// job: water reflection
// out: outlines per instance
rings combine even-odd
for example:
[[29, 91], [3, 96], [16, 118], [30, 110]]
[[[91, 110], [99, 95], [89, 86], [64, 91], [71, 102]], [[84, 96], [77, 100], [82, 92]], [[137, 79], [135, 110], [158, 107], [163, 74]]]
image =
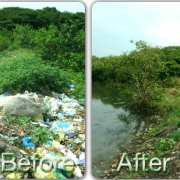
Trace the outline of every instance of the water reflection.
[[98, 174], [103, 172], [107, 169], [107, 165], [110, 161], [113, 155], [119, 151], [125, 150], [121, 147], [127, 147], [132, 138], [132, 136], [142, 130], [146, 122], [143, 116], [138, 115], [134, 113], [129, 110], [124, 108], [123, 104], [118, 97], [119, 90], [115, 90], [107, 88], [93, 88], [92, 91], [93, 92], [92, 97], [92, 170], [94, 176], [98, 177]]
[[112, 91], [112, 88], [93, 88], [92, 98], [95, 100], [95, 99], [99, 100], [100, 99], [102, 103], [106, 105], [106, 104], [110, 104], [115, 108], [117, 109], [118, 108], [122, 106], [125, 102], [122, 102], [120, 97], [119, 99], [118, 96], [120, 90], [118, 89], [113, 89]]

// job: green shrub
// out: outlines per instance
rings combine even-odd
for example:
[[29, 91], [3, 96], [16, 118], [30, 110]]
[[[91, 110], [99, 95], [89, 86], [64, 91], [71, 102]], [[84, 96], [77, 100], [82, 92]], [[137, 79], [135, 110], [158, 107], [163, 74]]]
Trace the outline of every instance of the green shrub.
[[54, 132], [50, 130], [47, 130], [47, 128], [39, 127], [38, 127], [32, 130], [32, 138], [35, 143], [40, 144], [46, 143], [48, 140], [53, 138], [54, 139], [59, 138], [59, 135]]
[[67, 84], [68, 80], [67, 73], [57, 67], [51, 67], [50, 65], [46, 65], [42, 60], [31, 53], [27, 56], [19, 57], [13, 57], [6, 59], [2, 59], [0, 62], [0, 93], [3, 93], [5, 91], [12, 91], [14, 90], [20, 92], [27, 90], [35, 92], [40, 92], [40, 89], [44, 89], [47, 88], [51, 90], [55, 91], [61, 94], [68, 85]]
[[175, 141], [180, 141], [180, 132], [176, 132], [172, 134], [171, 133], [171, 138]]
[[178, 122], [177, 125], [177, 127], [180, 127], [180, 122]]
[[6, 117], [11, 123], [16, 124], [23, 126], [27, 126], [29, 122], [29, 117], [22, 116], [24, 117], [15, 116], [8, 114]]
[[14, 30], [13, 28], [13, 34], [12, 39], [13, 37], [13, 42], [12, 46], [15, 47], [26, 48], [30, 48], [35, 44], [31, 44], [31, 41], [35, 34], [35, 32], [32, 28], [32, 27], [28, 25], [23, 25], [25, 26], [19, 25], [17, 24], [15, 28]]
[[161, 138], [161, 140], [156, 143], [155, 146], [156, 150], [159, 151], [157, 150], [163, 151], [171, 149], [173, 149], [176, 143], [175, 143], [174, 139], [170, 138], [171, 139]]
[[7, 30], [8, 29], [4, 29], [0, 31], [0, 51], [6, 50], [11, 44], [11, 40], [13, 39], [11, 39], [12, 35], [12, 32]]
[[38, 127], [38, 128], [33, 129], [32, 134], [32, 138], [34, 142], [34, 143], [41, 144], [45, 143], [48, 139], [49, 141], [50, 136], [50, 132], [45, 128]]
[[70, 96], [72, 95], [76, 97], [77, 99], [84, 98], [85, 96], [85, 74], [80, 72], [79, 73], [75, 73], [70, 71], [67, 71], [68, 75], [69, 82], [67, 83], [70, 84], [70, 83], [74, 84], [75, 88], [74, 86], [74, 91], [69, 91], [69, 90], [65, 92], [66, 94]]
[[9, 38], [4, 36], [0, 35], [0, 51], [2, 51], [6, 49], [10, 46], [11, 42]]
[[[34, 49], [41, 57], [44, 61], [46, 61], [52, 65], [58, 66], [59, 68], [64, 69], [70, 69], [75, 72], [84, 72], [85, 70], [85, 35], [84, 31], [81, 31], [75, 35], [70, 34], [61, 29], [61, 32], [55, 25], [51, 25], [47, 28], [49, 29], [44, 28], [38, 29], [35, 33], [30, 43], [33, 48], [34, 46]], [[64, 36], [66, 35], [67, 37]]]

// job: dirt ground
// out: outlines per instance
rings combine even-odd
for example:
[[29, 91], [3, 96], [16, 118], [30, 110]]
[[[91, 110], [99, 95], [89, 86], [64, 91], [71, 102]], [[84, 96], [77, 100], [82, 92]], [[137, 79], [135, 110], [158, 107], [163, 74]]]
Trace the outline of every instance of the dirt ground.
[[[127, 153], [130, 161], [133, 168], [135, 168], [135, 160], [132, 159], [135, 158], [137, 153], [141, 153], [140, 158], [144, 153], [146, 158], [152, 155], [157, 150], [154, 148], [154, 144], [158, 138], [159, 139], [166, 137], [167, 133], [167, 129], [168, 127], [163, 128], [160, 133], [153, 137], [147, 138], [145, 138], [146, 135], [151, 128], [157, 124], [150, 125], [150, 126], [145, 128], [145, 130], [140, 133], [135, 135], [133, 139], [129, 144], [129, 145], [128, 149], [124, 149], [118, 154], [114, 155], [113, 160], [110, 164], [108, 170], [104, 172], [104, 174], [99, 178], [104, 179], [161, 179], [159, 178], [168, 179], [179, 179], [180, 177], [180, 143], [176, 144], [177, 148], [175, 149], [169, 150], [168, 154], [161, 157], [159, 158], [163, 163], [163, 158], [165, 158], [169, 160], [166, 165], [166, 170], [164, 171], [162, 166], [161, 170], [157, 172], [152, 171], [149, 167], [149, 163], [147, 161], [145, 165], [145, 166], [148, 170], [149, 171], [144, 171], [142, 170], [142, 166], [139, 165], [138, 171], [130, 171], [129, 167], [123, 167], [118, 171], [117, 172], [117, 168], [123, 155], [123, 153]], [[168, 133], [172, 132], [176, 129], [171, 128]], [[123, 163], [127, 163], [125, 157]], [[157, 168], [161, 166], [159, 166], [154, 166], [154, 168]]]

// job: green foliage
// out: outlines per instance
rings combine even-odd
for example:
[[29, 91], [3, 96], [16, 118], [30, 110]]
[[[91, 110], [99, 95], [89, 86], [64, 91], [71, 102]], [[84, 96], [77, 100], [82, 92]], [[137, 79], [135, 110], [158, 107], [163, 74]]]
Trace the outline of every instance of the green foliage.
[[11, 39], [12, 33], [6, 29], [2, 29], [0, 32], [0, 52], [6, 49], [10, 46], [11, 42]]
[[180, 46], [166, 46], [168, 47], [164, 47], [162, 50], [162, 51], [165, 56], [165, 61], [167, 62], [166, 65], [169, 71], [170, 76], [180, 76]]
[[121, 70], [122, 74], [129, 76], [129, 83], [130, 87], [134, 92], [132, 98], [133, 102], [136, 104], [140, 104], [146, 106], [151, 99], [151, 106], [153, 102], [152, 103], [153, 97], [156, 101], [159, 99], [157, 95], [157, 92], [160, 96], [160, 93], [158, 93], [159, 83], [158, 84], [159, 78], [158, 80], [159, 73], [164, 71], [165, 69], [165, 64], [162, 60], [162, 58], [163, 54], [161, 53], [160, 48], [154, 48], [142, 41], [140, 41], [135, 43], [136, 45], [136, 49], [138, 50], [133, 51], [128, 54], [124, 54], [124, 59], [120, 70]]
[[[52, 65], [57, 66], [62, 69], [70, 69], [76, 72], [84, 72], [85, 70], [85, 34], [83, 30], [78, 31], [80, 32], [75, 33], [72, 31], [68, 32], [67, 26], [63, 26], [60, 32], [57, 27], [53, 25], [50, 25], [48, 29], [42, 28], [38, 30], [37, 30], [34, 36], [31, 41], [32, 46], [34, 46], [34, 51], [35, 49], [38, 54], [40, 54], [42, 59], [49, 62]], [[76, 32], [76, 29], [72, 29]], [[71, 26], [68, 28], [71, 29]]]
[[62, 52], [61, 47], [62, 36], [60, 32], [59, 31], [56, 26], [52, 25], [51, 25], [47, 31], [45, 28], [42, 28], [37, 31], [36, 31], [35, 35], [31, 41], [31, 43], [35, 45], [34, 50], [36, 50], [36, 52], [40, 54], [42, 59], [44, 60], [48, 60], [53, 64], [57, 61], [58, 57], [58, 53], [59, 54]]
[[111, 56], [99, 58], [95, 56], [93, 56], [92, 59], [92, 79], [93, 83], [97, 83], [104, 84], [109, 84], [110, 81], [115, 82], [113, 83], [120, 82], [124, 82], [129, 78], [127, 77], [126, 77], [119, 71], [121, 66], [122, 60], [122, 56]]
[[180, 132], [174, 132], [176, 133], [172, 133], [170, 137], [175, 141], [178, 142], [180, 141]]
[[164, 127], [168, 126], [168, 124], [167, 120], [163, 120], [160, 124], [157, 125], [149, 131], [148, 132], [148, 136], [153, 136], [159, 133]]
[[0, 51], [2, 51], [6, 49], [10, 46], [11, 42], [9, 39], [10, 38], [4, 37], [0, 35]]
[[59, 140], [60, 137], [59, 134], [56, 133], [56, 132], [49, 130], [50, 132], [50, 136], [51, 134], [52, 139], [56, 141]]
[[180, 120], [177, 124], [177, 127], [180, 127]]
[[[5, 49], [12, 50], [22, 48], [28, 48], [32, 49], [40, 55], [42, 59], [46, 61], [51, 65], [58, 67], [61, 69], [69, 69], [75, 72], [85, 72], [85, 14], [80, 12], [76, 13], [62, 12], [58, 11], [55, 7], [44, 7], [43, 9], [31, 10], [33, 9], [14, 7], [0, 9], [0, 11], [0, 51], [7, 50]], [[1, 33], [4, 30], [10, 34], [8, 36], [7, 33]]]
[[29, 24], [22, 26], [23, 25], [19, 25], [17, 24], [15, 28], [13, 30], [13, 37], [12, 35], [13, 41], [13, 46], [16, 45], [16, 47], [25, 48], [31, 48], [33, 44], [30, 43], [35, 34], [35, 32], [30, 25], [27, 25]]
[[6, 117], [11, 123], [20, 125], [21, 126], [27, 126], [29, 122], [29, 118], [24, 116], [25, 117], [14, 116], [9, 114], [9, 115], [6, 116]]
[[61, 93], [63, 92], [65, 87], [67, 87], [67, 83], [68, 81], [66, 72], [65, 72], [57, 67], [53, 67], [49, 65], [46, 65], [42, 60], [32, 53], [29, 53], [28, 55], [20, 57], [16, 57], [5, 59], [1, 59], [0, 64], [0, 82], [1, 80], [0, 89], [1, 94], [5, 91], [11, 91], [15, 90], [19, 92], [20, 91], [21, 92], [27, 89], [27, 90], [31, 91], [40, 92], [40, 89], [49, 88], [47, 89], [52, 90]]
[[25, 25], [29, 24], [32, 28], [36, 30], [42, 28], [48, 28], [52, 23], [60, 29], [61, 29], [62, 25], [68, 21], [68, 25], [70, 25], [69, 21], [70, 23], [72, 20], [74, 24], [74, 22], [79, 22], [76, 30], [80, 30], [81, 29], [85, 30], [85, 14], [81, 12], [75, 13], [66, 12], [62, 12], [58, 11], [55, 7], [45, 7], [42, 9], [37, 9], [37, 10], [25, 8], [15, 7], [6, 7], [1, 9], [0, 10], [0, 30], [4, 28], [11, 30], [18, 24], [19, 25]]
[[34, 142], [34, 143], [41, 144], [47, 142], [48, 139], [49, 141], [49, 133], [46, 128], [37, 127], [39, 128], [35, 128], [32, 132], [32, 138]]
[[95, 56], [92, 57], [92, 80], [93, 84], [108, 84], [112, 85], [113, 83], [120, 84], [121, 90], [120, 94], [122, 98], [124, 96], [129, 98], [130, 105], [137, 107], [152, 108], [156, 107], [157, 103], [160, 102], [163, 97], [164, 91], [164, 87], [170, 84], [171, 80], [169, 74], [168, 63], [165, 57], [165, 54], [162, 48], [158, 47], [153, 47], [149, 44], [143, 41], [135, 41], [136, 49], [130, 52], [123, 53], [119, 56], [111, 56], [99, 58]]
[[62, 34], [62, 40], [61, 45], [62, 53], [60, 54], [58, 63], [62, 65], [59, 67], [63, 68], [70, 69], [76, 72], [84, 72], [85, 70], [85, 32], [83, 29], [79, 30], [78, 29], [79, 24], [81, 24], [81, 22], [77, 20], [76, 19], [75, 23], [71, 20], [62, 26], [60, 31]]
[[52, 136], [55, 138], [60, 138], [56, 136], [58, 136], [58, 134], [56, 134], [52, 131], [46, 129], [48, 128], [38, 127], [32, 130], [32, 138], [34, 142], [34, 143], [41, 144], [45, 143], [46, 142], [51, 138], [52, 138]]
[[173, 87], [178, 89], [179, 87], [180, 89], [180, 78], [178, 76], [174, 76], [170, 78], [169, 77], [169, 82], [167, 83], [167, 87]]
[[165, 139], [167, 138], [161, 138], [160, 141], [158, 141], [155, 145], [156, 150], [158, 151], [158, 150], [163, 151], [170, 150], [168, 149], [173, 149], [176, 143], [175, 142], [173, 139], [174, 138]]

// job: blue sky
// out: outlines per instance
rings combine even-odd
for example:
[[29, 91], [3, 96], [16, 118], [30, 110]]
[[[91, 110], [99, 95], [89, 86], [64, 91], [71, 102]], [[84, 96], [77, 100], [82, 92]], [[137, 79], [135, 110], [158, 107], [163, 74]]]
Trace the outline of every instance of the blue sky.
[[0, 8], [7, 7], [11, 7], [15, 6], [20, 7], [34, 9], [42, 9], [44, 7], [57, 7], [55, 8], [62, 12], [66, 11], [74, 13], [79, 12], [85, 12], [85, 7], [83, 3], [79, 2], [0, 2]]
[[180, 45], [180, 2], [95, 2], [92, 7], [92, 55], [95, 55], [99, 57], [111, 55], [119, 55], [123, 52], [128, 52], [135, 49], [135, 45], [129, 42], [131, 40], [136, 41], [143, 40], [153, 45], [157, 45], [162, 47], [167, 46]]

